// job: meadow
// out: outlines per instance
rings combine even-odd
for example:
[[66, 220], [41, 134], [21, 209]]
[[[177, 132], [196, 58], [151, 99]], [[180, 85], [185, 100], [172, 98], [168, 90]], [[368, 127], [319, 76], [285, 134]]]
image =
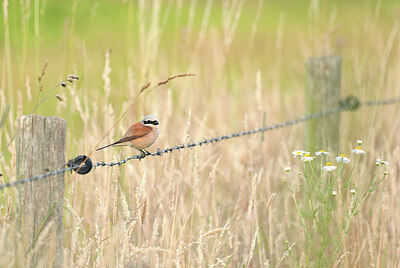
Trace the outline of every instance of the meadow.
[[[336, 1], [306, 0], [267, 1], [261, 0], [203, 0], [45, 1], [35, 0], [13, 1], [3, 0], [0, 18], [0, 127], [1, 134], [0, 183], [15, 181], [15, 141], [5, 150], [18, 128], [18, 117], [31, 112], [49, 92], [70, 74], [77, 74], [80, 79], [64, 87], [58, 86], [34, 113], [46, 116], [60, 116], [67, 121], [66, 160], [82, 154], [89, 155], [93, 162], [113, 162], [139, 153], [131, 148], [113, 148], [95, 152], [97, 148], [119, 139], [131, 124], [140, 120], [147, 114], [154, 114], [159, 118], [161, 134], [149, 151], [287, 121], [306, 114], [305, 88], [307, 59], [337, 54], [342, 56], [341, 96], [353, 94], [363, 101], [396, 98], [400, 95], [400, 3], [395, 0]], [[330, 155], [315, 156], [315, 148], [305, 148], [305, 123], [257, 134], [138, 160], [132, 160], [121, 166], [96, 168], [86, 176], [65, 173], [66, 189], [64, 195], [64, 267], [396, 267], [400, 267], [400, 144], [397, 134], [400, 129], [399, 104], [362, 108], [356, 111], [340, 113], [340, 153], [323, 147]], [[27, 257], [17, 226], [20, 192], [15, 188], [8, 188], [0, 192], [0, 267], [23, 267]], [[300, 149], [310, 152], [312, 159], [293, 157], [292, 152]], [[179, 77], [159, 86], [154, 86], [171, 76], [189, 73], [195, 76]], [[335, 157], [345, 153], [351, 163], [340, 162]], [[320, 171], [329, 162], [338, 169]], [[50, 260], [43, 258], [39, 266], [46, 266]], [[352, 151], [360, 146], [365, 154]]]

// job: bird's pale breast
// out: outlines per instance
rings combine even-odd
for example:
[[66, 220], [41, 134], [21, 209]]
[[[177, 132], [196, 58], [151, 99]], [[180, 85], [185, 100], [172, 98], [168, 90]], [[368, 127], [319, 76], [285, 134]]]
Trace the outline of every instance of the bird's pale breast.
[[155, 141], [159, 134], [159, 129], [157, 128], [153, 128], [149, 133], [139, 138], [135, 139], [131, 141], [131, 146], [137, 149], [144, 149], [152, 145]]

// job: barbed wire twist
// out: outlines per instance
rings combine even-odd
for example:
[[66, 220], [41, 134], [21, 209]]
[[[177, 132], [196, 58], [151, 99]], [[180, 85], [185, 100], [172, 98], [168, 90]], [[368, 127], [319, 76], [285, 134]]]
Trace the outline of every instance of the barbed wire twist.
[[[66, 164], [68, 167], [58, 170], [53, 171], [13, 182], [0, 185], [0, 190], [4, 189], [8, 187], [13, 187], [19, 184], [23, 184], [43, 179], [47, 177], [74, 170], [80, 174], [84, 174], [89, 173], [92, 167], [103, 167], [107, 166], [110, 167], [124, 164], [131, 160], [136, 159], [140, 160], [149, 156], [161, 156], [164, 154], [179, 150], [185, 149], [218, 142], [230, 139], [264, 132], [295, 125], [304, 122], [314, 119], [334, 114], [343, 111], [354, 111], [363, 106], [373, 106], [394, 104], [400, 101], [400, 97], [396, 98], [376, 101], [369, 101], [362, 103], [354, 96], [347, 96], [344, 100], [340, 101], [339, 105], [335, 108], [315, 113], [285, 122], [251, 130], [237, 132], [230, 134], [202, 140], [201, 141], [183, 144], [161, 150], [159, 149], [154, 153], [146, 152], [145, 154], [135, 155], [117, 162], [106, 163], [104, 162], [98, 162], [92, 165], [90, 158], [83, 156], [79, 156], [74, 159], [79, 159], [78, 162], [71, 160]], [[84, 172], [79, 172], [83, 166], [86, 171]], [[85, 167], [85, 162], [88, 161], [89, 165]]]

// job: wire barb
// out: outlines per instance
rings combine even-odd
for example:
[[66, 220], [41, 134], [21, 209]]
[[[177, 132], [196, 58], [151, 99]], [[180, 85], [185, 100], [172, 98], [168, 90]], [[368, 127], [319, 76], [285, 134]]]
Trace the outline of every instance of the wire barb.
[[353, 111], [358, 109], [361, 105], [361, 103], [357, 97], [353, 95], [350, 95], [345, 98], [345, 99], [340, 101], [339, 104], [340, 107], [344, 110], [349, 110]]

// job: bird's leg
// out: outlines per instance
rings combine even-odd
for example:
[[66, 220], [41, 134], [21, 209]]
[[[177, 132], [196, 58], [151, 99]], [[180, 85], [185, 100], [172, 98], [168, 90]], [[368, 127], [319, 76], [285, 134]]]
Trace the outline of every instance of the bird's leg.
[[142, 149], [139, 150], [141, 153], [142, 158], [146, 156], [146, 151]]
[[142, 149], [139, 149], [139, 150], [141, 153], [138, 159], [140, 160], [144, 158], [148, 155], [151, 155], [151, 153], [146, 150]]
[[148, 151], [143, 149], [140, 149], [141, 154], [141, 158], [143, 158], [147, 156], [147, 155], [151, 155], [152, 154]]

